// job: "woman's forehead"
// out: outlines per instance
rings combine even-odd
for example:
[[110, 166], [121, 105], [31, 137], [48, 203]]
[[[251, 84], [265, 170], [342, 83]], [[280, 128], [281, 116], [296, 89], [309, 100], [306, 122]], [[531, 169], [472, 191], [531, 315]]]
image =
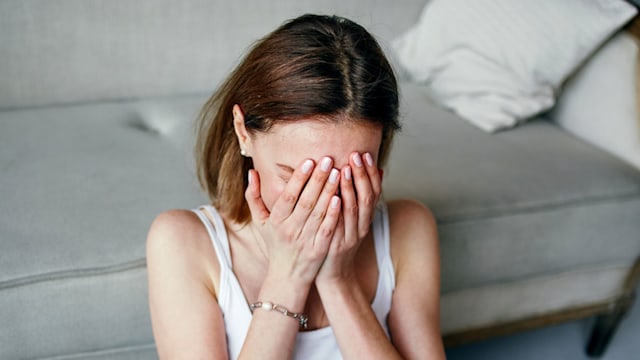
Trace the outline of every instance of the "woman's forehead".
[[325, 156], [333, 157], [335, 166], [341, 167], [347, 164], [349, 155], [354, 152], [370, 153], [376, 160], [382, 136], [382, 129], [380, 125], [371, 122], [351, 121], [332, 122], [319, 120], [298, 120], [300, 121], [278, 123], [267, 132], [257, 138], [257, 145], [264, 148], [263, 150], [272, 151], [283, 161], [292, 162], [297, 165], [296, 161], [310, 158], [318, 161]]

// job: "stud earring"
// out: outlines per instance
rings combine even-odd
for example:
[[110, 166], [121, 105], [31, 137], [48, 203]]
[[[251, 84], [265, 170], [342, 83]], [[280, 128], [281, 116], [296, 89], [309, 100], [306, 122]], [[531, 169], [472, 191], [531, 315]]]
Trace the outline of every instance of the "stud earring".
[[240, 152], [241, 155], [245, 157], [247, 156], [247, 152], [243, 149], [241, 149]]

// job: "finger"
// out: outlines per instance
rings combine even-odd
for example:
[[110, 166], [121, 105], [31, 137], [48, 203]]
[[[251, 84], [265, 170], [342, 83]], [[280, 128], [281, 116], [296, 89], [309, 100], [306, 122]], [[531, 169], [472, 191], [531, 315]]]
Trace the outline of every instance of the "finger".
[[328, 251], [328, 256], [335, 255], [339, 254], [341, 248], [344, 244], [346, 235], [345, 236], [345, 232], [344, 213], [340, 214], [340, 215], [335, 228]]
[[[318, 204], [323, 188], [325, 188], [331, 173], [333, 161], [330, 157], [324, 157], [314, 171], [301, 193], [293, 211], [289, 218], [295, 225], [296, 223], [301, 229]], [[330, 198], [325, 198], [325, 202], [321, 205], [318, 206], [321, 213], [319, 214], [320, 220], [324, 217], [324, 212], [326, 211], [327, 203]]]
[[[330, 172], [328, 178], [324, 183], [322, 191], [319, 195], [314, 207], [309, 215], [305, 220], [302, 232], [302, 236], [315, 236], [315, 234], [318, 230], [326, 215], [331, 202], [339, 187], [340, 171], [334, 168]], [[302, 198], [299, 202], [303, 202]]]
[[381, 172], [382, 170], [378, 168], [371, 154], [366, 152], [363, 156], [364, 161], [363, 163], [370, 180], [371, 187], [375, 196], [376, 203], [381, 193], [381, 186], [382, 178]]
[[339, 229], [338, 225], [341, 220], [341, 198], [335, 195], [332, 195], [329, 207], [325, 216], [316, 234], [314, 241], [314, 247], [319, 251], [327, 252], [337, 234], [337, 230]]
[[346, 166], [342, 171], [341, 183], [340, 186], [342, 202], [342, 215], [344, 223], [344, 241], [350, 241], [348, 240], [356, 241], [359, 239], [358, 234], [358, 227], [359, 207], [356, 196], [353, 180], [352, 171], [350, 166]]
[[253, 220], [262, 223], [266, 221], [269, 216], [269, 212], [266, 207], [262, 199], [260, 191], [260, 180], [257, 171], [253, 170], [249, 170], [248, 177], [249, 183], [245, 192], [245, 197], [247, 201], [251, 215]]
[[281, 222], [290, 216], [307, 181], [311, 175], [314, 165], [313, 160], [307, 159], [300, 164], [295, 170], [281, 195], [278, 198], [273, 206], [271, 213], [272, 220], [276, 223], [280, 223]]
[[352, 164], [353, 179], [358, 207], [358, 231], [359, 237], [363, 237], [368, 233], [373, 214], [373, 209], [377, 200], [377, 197], [373, 190], [371, 182], [363, 161], [364, 160], [359, 153], [352, 153], [350, 161]]

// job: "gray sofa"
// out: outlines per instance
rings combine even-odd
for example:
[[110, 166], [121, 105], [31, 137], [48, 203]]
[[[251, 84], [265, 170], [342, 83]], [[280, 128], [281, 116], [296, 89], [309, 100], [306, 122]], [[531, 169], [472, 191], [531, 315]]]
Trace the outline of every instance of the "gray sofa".
[[[425, 1], [413, 0], [396, 7], [389, 2], [304, 1], [207, 1], [7, 0], [0, 2], [0, 306], [0, 359], [156, 359], [147, 303], [145, 260], [145, 235], [154, 216], [169, 208], [193, 208], [207, 201], [195, 180], [191, 152], [192, 136], [191, 125], [201, 105], [251, 42], [286, 20], [306, 12], [342, 14], [366, 25], [385, 46], [416, 20]], [[402, 82], [401, 86], [403, 130], [396, 140], [385, 176], [385, 197], [415, 197], [433, 209], [439, 224], [442, 264], [442, 330], [447, 346], [566, 320], [598, 316], [590, 351], [601, 353], [610, 333], [631, 302], [640, 266], [640, 169], [577, 136], [575, 129], [563, 129], [549, 112], [515, 129], [491, 135], [477, 129], [430, 101], [420, 86]]]

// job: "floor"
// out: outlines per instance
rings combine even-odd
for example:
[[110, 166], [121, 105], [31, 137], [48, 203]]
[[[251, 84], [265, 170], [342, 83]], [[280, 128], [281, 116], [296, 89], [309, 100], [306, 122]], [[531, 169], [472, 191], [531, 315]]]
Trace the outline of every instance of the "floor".
[[[535, 359], [556, 360], [585, 360], [590, 359], [584, 351], [593, 319], [572, 322], [481, 342], [447, 349], [447, 360], [456, 360], [487, 359], [494, 360], [531, 360]], [[640, 359], [640, 285], [636, 291], [638, 295], [631, 310], [619, 326], [613, 338], [601, 360], [635, 360]]]

